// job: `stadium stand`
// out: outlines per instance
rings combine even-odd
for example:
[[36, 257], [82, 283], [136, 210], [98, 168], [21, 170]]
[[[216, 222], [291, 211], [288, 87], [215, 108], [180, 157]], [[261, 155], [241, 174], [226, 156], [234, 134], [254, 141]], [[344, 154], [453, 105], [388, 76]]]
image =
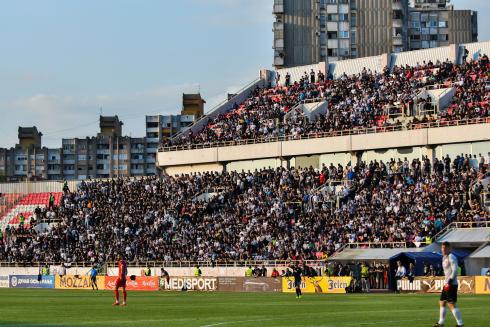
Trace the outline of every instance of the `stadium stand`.
[[[476, 60], [468, 61], [460, 65], [438, 59], [434, 62], [428, 60], [414, 66], [407, 66], [404, 57], [414, 54], [397, 54], [394, 61], [397, 65], [379, 72], [364, 68], [359, 74], [348, 75], [344, 73], [334, 80], [325, 79], [323, 72], [305, 71], [299, 81], [289, 82], [285, 78], [284, 83], [268, 88], [256, 88], [243, 103], [234, 105], [232, 109], [209, 118], [206, 125], [199, 130], [194, 129], [166, 142], [163, 147], [166, 151], [192, 148], [193, 145], [201, 145], [221, 146], [244, 140], [276, 140], [278, 136], [293, 139], [319, 133], [329, 133], [333, 136], [340, 131], [349, 131], [375, 127], [398, 127], [406, 129], [416, 129], [421, 124], [435, 122], [450, 125], [452, 121], [479, 119], [486, 119], [490, 114], [490, 95], [488, 83], [489, 65], [488, 57], [484, 54]], [[325, 113], [309, 119], [303, 115], [288, 115], [289, 111], [306, 101], [315, 102], [327, 101], [328, 107]], [[426, 94], [429, 89], [441, 91], [432, 93], [431, 99], [420, 99], [420, 93]], [[455, 94], [450, 101], [441, 102], [438, 97], [443, 97], [446, 93]], [[443, 48], [430, 50], [443, 53]]]
[[0, 217], [0, 229], [4, 229], [8, 226], [13, 227], [18, 226], [20, 222], [20, 217], [22, 214], [25, 219], [25, 223], [28, 227], [30, 220], [33, 216], [36, 208], [47, 208], [49, 205], [49, 200], [50, 194], [53, 194], [54, 200], [54, 205], [59, 206], [61, 200], [62, 192], [56, 192], [54, 193], [31, 193], [24, 196], [17, 194], [9, 195], [11, 194], [6, 194], [6, 195], [17, 199], [17, 203], [14, 205]]
[[488, 164], [474, 165], [466, 155], [453, 158], [445, 157], [432, 162], [428, 159], [400, 160], [362, 162], [354, 166], [329, 165], [317, 170], [310, 168], [281, 168], [250, 172], [230, 172], [145, 178], [137, 180], [121, 179], [82, 182], [77, 191], [65, 193], [55, 207], [36, 210], [33, 206], [46, 204], [46, 194], [28, 196], [21, 200], [22, 206], [28, 205], [37, 222], [55, 220], [50, 229], [38, 229], [35, 223], [30, 226], [6, 226], [0, 253], [0, 260], [8, 262], [101, 262], [112, 261], [116, 252], [123, 252], [132, 262], [185, 260], [223, 262], [233, 260], [272, 260], [321, 259], [338, 251], [345, 245], [357, 243], [401, 243], [405, 247], [415, 247], [432, 242], [434, 236], [452, 222], [483, 222], [487, 217], [483, 207], [482, 195], [488, 188]]

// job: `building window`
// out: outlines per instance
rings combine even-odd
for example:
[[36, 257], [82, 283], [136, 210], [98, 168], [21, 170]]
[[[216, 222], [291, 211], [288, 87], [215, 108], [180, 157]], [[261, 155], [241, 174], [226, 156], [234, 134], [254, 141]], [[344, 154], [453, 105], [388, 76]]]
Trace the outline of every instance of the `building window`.
[[339, 21], [348, 21], [348, 14], [339, 14]]
[[439, 21], [439, 23], [438, 27], [441, 28], [447, 28], [448, 26], [448, 22], [446, 21]]
[[349, 38], [349, 31], [340, 31], [340, 38]]
[[338, 14], [328, 14], [327, 17], [327, 21], [338, 21]]
[[327, 49], [327, 56], [332, 57], [337, 57], [338, 55], [338, 49], [336, 48], [331, 48]]

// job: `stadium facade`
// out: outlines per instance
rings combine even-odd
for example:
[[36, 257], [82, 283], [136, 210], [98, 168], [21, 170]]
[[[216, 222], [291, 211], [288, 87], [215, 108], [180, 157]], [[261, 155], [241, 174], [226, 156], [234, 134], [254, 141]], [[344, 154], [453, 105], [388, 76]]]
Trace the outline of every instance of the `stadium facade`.
[[304, 1], [282, 0], [275, 0], [273, 10], [275, 21], [273, 26], [274, 40], [274, 67], [279, 68], [307, 65], [323, 61], [331, 62], [339, 60], [379, 55], [385, 53], [440, 47], [452, 44], [476, 42], [478, 37], [477, 20], [477, 12], [469, 10], [457, 10], [445, 0], [379, 0], [375, 1], [361, 0], [308, 0]]

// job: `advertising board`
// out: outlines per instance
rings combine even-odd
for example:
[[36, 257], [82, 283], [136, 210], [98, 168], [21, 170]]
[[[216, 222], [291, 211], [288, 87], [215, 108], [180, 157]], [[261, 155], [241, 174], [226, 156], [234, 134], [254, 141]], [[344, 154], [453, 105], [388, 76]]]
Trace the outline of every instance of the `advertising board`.
[[[397, 281], [398, 288], [401, 292], [416, 293], [440, 293], [445, 285], [444, 277], [436, 277], [415, 277], [412, 282], [408, 279], [404, 279]], [[458, 288], [458, 292], [464, 294], [475, 294], [475, 277], [466, 277], [458, 277], [459, 286]]]
[[8, 288], [9, 286], [9, 276], [0, 276], [0, 288]]
[[[126, 289], [132, 291], [151, 291], [158, 290], [159, 282], [159, 278], [155, 276], [151, 277], [136, 277], [135, 280], [130, 280], [128, 276], [126, 283]], [[106, 276], [104, 281], [105, 289], [108, 290], [112, 290], [115, 288], [115, 284], [118, 276]]]
[[171, 277], [167, 279], [160, 279], [160, 290], [167, 290], [178, 291], [182, 290], [203, 291], [216, 291], [218, 287], [218, 279], [215, 277]]
[[264, 278], [266, 277], [258, 278], [236, 277], [218, 277], [218, 291], [235, 292], [282, 292], [282, 282], [281, 278]]
[[490, 294], [490, 277], [480, 276], [476, 276], [475, 279], [475, 293], [478, 294]]
[[[304, 293], [323, 293], [338, 294], [342, 294], [347, 293], [345, 289], [349, 286], [351, 281], [351, 277], [302, 277], [301, 290]], [[282, 286], [283, 292], [293, 293], [295, 292], [294, 277], [284, 277], [282, 280]]]
[[[56, 276], [55, 281], [55, 288], [60, 289], [84, 289], [91, 290], [92, 288], [91, 281], [89, 276], [66, 275], [67, 276]], [[97, 287], [102, 290], [105, 288], [105, 276], [97, 276]]]
[[12, 288], [55, 288], [55, 276], [49, 276], [27, 275], [9, 275], [9, 287]]

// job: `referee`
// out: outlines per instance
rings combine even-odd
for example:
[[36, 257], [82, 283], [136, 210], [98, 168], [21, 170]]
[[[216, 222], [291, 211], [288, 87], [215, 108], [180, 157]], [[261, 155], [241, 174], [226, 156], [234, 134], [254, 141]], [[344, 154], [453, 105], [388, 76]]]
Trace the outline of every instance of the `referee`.
[[457, 327], [463, 327], [463, 321], [461, 317], [461, 313], [457, 305], [458, 279], [457, 281], [458, 263], [457, 258], [451, 252], [451, 248], [449, 242], [444, 242], [441, 247], [441, 251], [443, 256], [442, 263], [445, 279], [445, 284], [442, 291], [439, 302], [440, 310], [440, 315], [439, 322], [434, 325], [434, 327], [443, 327], [444, 325], [446, 313], [446, 303], [451, 311], [457, 323]]
[[97, 280], [97, 276], [98, 272], [97, 271], [97, 267], [94, 265], [89, 272], [90, 278], [90, 283], [93, 290], [98, 290]]

